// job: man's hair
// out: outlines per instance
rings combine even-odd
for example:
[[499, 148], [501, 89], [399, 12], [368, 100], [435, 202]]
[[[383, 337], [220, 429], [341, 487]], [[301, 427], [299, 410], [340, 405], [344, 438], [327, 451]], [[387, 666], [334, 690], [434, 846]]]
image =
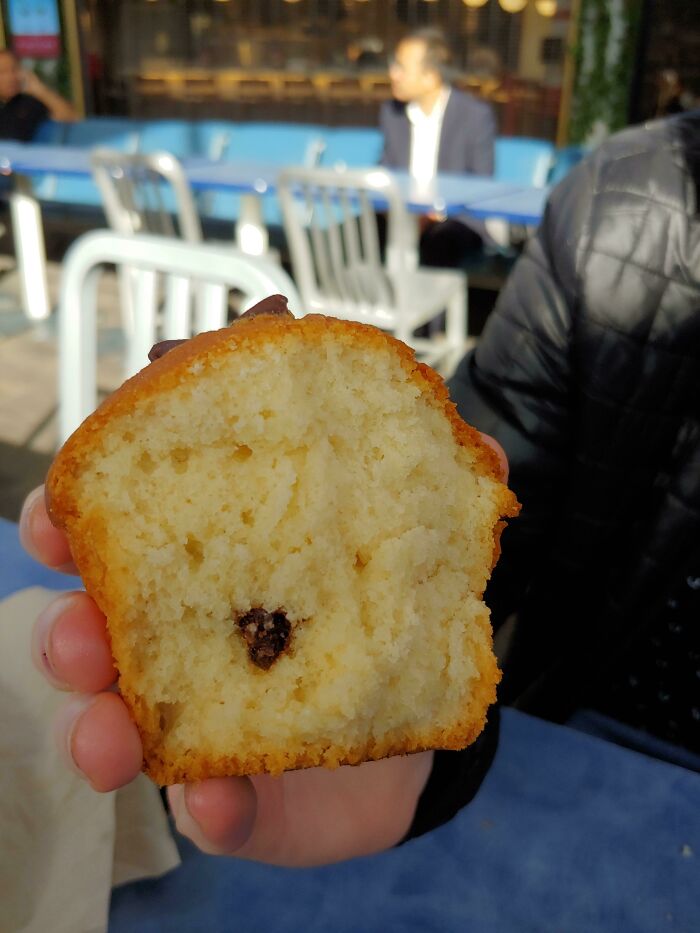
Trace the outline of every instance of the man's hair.
[[454, 72], [452, 61], [452, 52], [443, 32], [436, 28], [427, 27], [412, 31], [403, 37], [400, 41], [419, 41], [423, 43], [425, 48], [425, 55], [424, 59], [426, 68], [436, 71], [442, 80], [447, 83], [452, 79]]

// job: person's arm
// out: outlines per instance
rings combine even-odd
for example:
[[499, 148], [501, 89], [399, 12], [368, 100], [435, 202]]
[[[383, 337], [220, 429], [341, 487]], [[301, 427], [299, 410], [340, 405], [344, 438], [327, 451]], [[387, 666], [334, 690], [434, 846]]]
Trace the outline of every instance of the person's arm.
[[573, 411], [572, 384], [573, 337], [578, 299], [577, 260], [592, 199], [593, 169], [589, 161], [576, 168], [551, 195], [540, 228], [512, 272], [475, 350], [462, 361], [448, 387], [463, 419], [496, 438], [505, 449], [510, 466], [510, 484], [524, 508], [517, 519], [509, 523], [502, 537], [502, 554], [485, 595], [496, 629], [517, 609], [532, 574], [540, 567], [549, 533], [557, 522], [557, 509], [570, 465]]
[[23, 92], [30, 95], [40, 101], [48, 110], [51, 119], [62, 122], [73, 122], [78, 120], [78, 115], [74, 107], [59, 94], [44, 84], [38, 76], [32, 71], [24, 71], [23, 76]]
[[497, 127], [495, 115], [493, 109], [490, 105], [480, 102], [479, 106], [480, 110], [478, 119], [470, 136], [472, 142], [471, 161], [469, 171], [477, 175], [490, 176], [494, 173], [495, 154], [494, 150]]

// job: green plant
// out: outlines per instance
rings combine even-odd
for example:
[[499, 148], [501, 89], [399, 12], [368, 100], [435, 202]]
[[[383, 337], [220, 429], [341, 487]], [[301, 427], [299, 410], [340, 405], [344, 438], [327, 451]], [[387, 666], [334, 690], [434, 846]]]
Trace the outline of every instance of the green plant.
[[[619, 5], [610, 0], [581, 0], [579, 39], [573, 50], [575, 69], [573, 103], [569, 129], [570, 142], [584, 143], [599, 122], [611, 133], [627, 125], [630, 87], [641, 11], [641, 0], [623, 0]], [[611, 48], [611, 33], [613, 29], [613, 11], [617, 8], [621, 17], [618, 41]]]

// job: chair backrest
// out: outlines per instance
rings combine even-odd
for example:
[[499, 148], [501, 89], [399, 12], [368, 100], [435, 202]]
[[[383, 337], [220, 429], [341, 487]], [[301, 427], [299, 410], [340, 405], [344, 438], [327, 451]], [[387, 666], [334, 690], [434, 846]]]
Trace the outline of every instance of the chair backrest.
[[149, 154], [166, 151], [178, 158], [184, 158], [192, 154], [195, 150], [195, 145], [193, 124], [184, 120], [153, 120], [140, 123], [138, 138], [138, 153]]
[[381, 155], [383, 140], [381, 132], [373, 127], [346, 127], [327, 131], [324, 137], [324, 146], [321, 156], [321, 165], [336, 168], [365, 168], [376, 165], [379, 161]]
[[282, 164], [301, 165], [310, 167], [316, 164], [322, 147], [323, 130], [319, 126], [297, 124], [252, 122], [234, 124], [222, 159], [245, 160], [251, 159]]
[[194, 142], [195, 149], [193, 153], [215, 160], [221, 159], [230, 143], [231, 134], [235, 130], [236, 124], [229, 121], [219, 120], [202, 120], [195, 123], [193, 128]]
[[61, 145], [64, 141], [66, 123], [56, 121], [49, 119], [41, 123], [36, 130], [32, 138], [31, 142], [35, 144], [50, 145]]
[[65, 133], [63, 141], [65, 145], [86, 148], [91, 148], [99, 145], [113, 149], [128, 152], [136, 151], [138, 139], [138, 124], [131, 119], [115, 117], [91, 117], [86, 119], [66, 124]]
[[107, 149], [97, 148], [91, 154], [93, 176], [100, 192], [107, 219], [111, 228], [120, 233], [150, 233], [172, 237], [178, 236], [189, 242], [199, 242], [202, 238], [201, 227], [195, 201], [181, 165], [174, 156], [166, 152], [147, 154], [129, 154]]
[[[138, 123], [126, 118], [104, 117], [92, 117], [73, 123], [55, 123], [49, 120], [40, 128], [41, 134], [35, 137], [33, 142], [81, 148], [90, 148], [101, 146], [125, 152], [135, 152], [138, 139]], [[92, 178], [76, 176], [46, 174], [40, 178], [34, 177], [32, 184], [36, 195], [40, 200], [87, 208], [99, 208], [101, 204], [100, 194]]]
[[[298, 165], [311, 167], [317, 163], [322, 147], [322, 128], [317, 126], [280, 123], [251, 122], [230, 124], [224, 147], [216, 155], [223, 160], [261, 161], [282, 165]], [[204, 218], [232, 222], [239, 218], [241, 211], [239, 194], [235, 192], [210, 190], [200, 194], [201, 213]], [[271, 195], [262, 198], [263, 219], [267, 227], [279, 227], [282, 222], [276, 198]]]
[[495, 144], [495, 168], [494, 175], [496, 180], [537, 187], [544, 187], [547, 183], [554, 156], [554, 145], [545, 140], [515, 137], [497, 137]]
[[549, 174], [548, 183], [552, 185], [556, 184], [564, 178], [586, 155], [590, 150], [586, 147], [578, 145], [573, 145], [556, 150], [554, 161]]
[[395, 312], [395, 293], [381, 259], [375, 210], [387, 210], [387, 253], [394, 257], [392, 271], [400, 275], [402, 262], [409, 263], [403, 241], [408, 235], [410, 221], [395, 181], [389, 173], [380, 169], [365, 171], [338, 171], [330, 169], [288, 169], [281, 172], [278, 181], [278, 191], [294, 275], [307, 311], [318, 311], [352, 319], [361, 319], [381, 327], [391, 327], [391, 319]]
[[[116, 265], [118, 270], [128, 268], [134, 279], [135, 327], [127, 339], [125, 374], [130, 376], [147, 364], [149, 348], [159, 340], [188, 338], [192, 334], [221, 327], [226, 323], [228, 291], [235, 288], [245, 295], [244, 308], [272, 294], [285, 293], [291, 311], [299, 316], [302, 306], [294, 284], [281, 267], [268, 259], [249, 257], [228, 246], [189, 243], [150, 235], [127, 235], [106, 231], [94, 231], [77, 239], [67, 252], [64, 262], [58, 314], [59, 351], [59, 440], [64, 441], [96, 406], [97, 284], [105, 265]], [[201, 297], [192, 315], [192, 289], [197, 289]]]

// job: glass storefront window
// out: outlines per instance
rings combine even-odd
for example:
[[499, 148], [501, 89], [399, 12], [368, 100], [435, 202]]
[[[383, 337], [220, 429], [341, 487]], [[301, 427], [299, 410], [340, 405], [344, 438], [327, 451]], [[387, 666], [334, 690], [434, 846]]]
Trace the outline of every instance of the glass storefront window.
[[[388, 97], [387, 62], [397, 39], [409, 29], [428, 25], [442, 28], [451, 41], [455, 53], [456, 85], [491, 101], [498, 112], [501, 133], [555, 138], [564, 70], [564, 56], [572, 0], [424, 0], [150, 0], [116, 0], [110, 3], [85, 0], [82, 22], [89, 63], [94, 111], [142, 116], [171, 116], [300, 121], [365, 125], [375, 124], [380, 103]], [[519, 12], [507, 11], [514, 2]]]

